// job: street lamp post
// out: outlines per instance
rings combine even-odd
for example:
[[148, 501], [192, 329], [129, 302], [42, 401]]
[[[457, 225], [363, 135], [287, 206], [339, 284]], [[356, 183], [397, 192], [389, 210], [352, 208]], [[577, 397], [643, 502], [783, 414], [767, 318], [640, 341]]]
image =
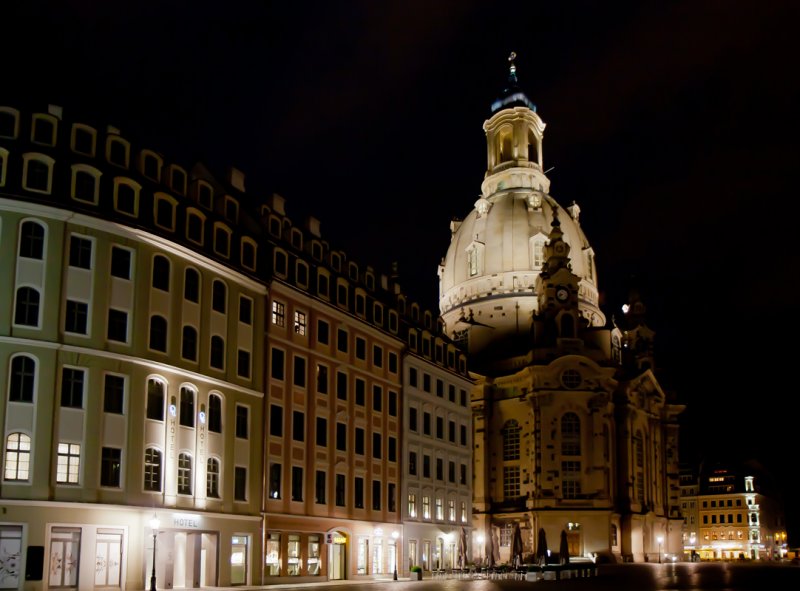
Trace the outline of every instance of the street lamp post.
[[661, 556], [662, 550], [663, 536], [658, 536], [657, 539], [659, 549], [658, 554], [658, 559], [659, 565], [661, 562]]
[[156, 543], [158, 531], [160, 523], [155, 513], [153, 517], [150, 521], [150, 525], [152, 529], [153, 541], [153, 552], [152, 567], [150, 583], [150, 591], [157, 591], [156, 586]]
[[396, 581], [398, 580], [398, 573], [397, 569], [398, 557], [399, 556], [398, 551], [397, 541], [399, 537], [399, 532], [396, 530], [392, 532], [392, 537], [394, 540], [395, 552], [394, 559], [394, 563], [393, 580]]

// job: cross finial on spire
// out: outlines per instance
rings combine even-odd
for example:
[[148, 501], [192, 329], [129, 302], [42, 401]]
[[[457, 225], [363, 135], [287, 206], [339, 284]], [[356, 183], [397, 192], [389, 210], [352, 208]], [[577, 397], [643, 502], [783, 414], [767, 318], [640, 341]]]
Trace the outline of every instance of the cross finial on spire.
[[509, 81], [516, 84], [516, 67], [514, 61], [517, 57], [516, 53], [512, 51], [509, 56], [508, 60], [510, 64], [509, 77]]

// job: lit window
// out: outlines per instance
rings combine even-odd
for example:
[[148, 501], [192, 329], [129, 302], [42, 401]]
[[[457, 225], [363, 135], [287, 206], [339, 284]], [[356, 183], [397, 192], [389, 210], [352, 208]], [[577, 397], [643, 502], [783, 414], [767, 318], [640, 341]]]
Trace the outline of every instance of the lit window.
[[412, 493], [408, 493], [408, 511], [409, 517], [415, 518], [417, 514], [417, 505], [416, 494]]
[[219, 498], [219, 485], [220, 473], [219, 460], [212, 458], [207, 459], [206, 482], [206, 496], [212, 498]]
[[144, 490], [149, 491], [161, 491], [162, 460], [162, 455], [160, 451], [154, 448], [148, 448], [145, 450], [144, 463]]
[[295, 333], [303, 337], [306, 333], [306, 317], [305, 313], [296, 311], [294, 314], [294, 325]]
[[58, 483], [77, 484], [79, 480], [80, 452], [80, 444], [58, 443], [58, 450], [56, 480]]
[[192, 457], [185, 453], [180, 453], [178, 459], [178, 494], [188, 495], [192, 495]]
[[282, 303], [277, 301], [273, 301], [272, 308], [272, 323], [278, 326], [285, 326], [285, 305]]
[[31, 453], [31, 440], [28, 435], [21, 433], [11, 433], [6, 440], [4, 479], [10, 481], [27, 481], [29, 477]]

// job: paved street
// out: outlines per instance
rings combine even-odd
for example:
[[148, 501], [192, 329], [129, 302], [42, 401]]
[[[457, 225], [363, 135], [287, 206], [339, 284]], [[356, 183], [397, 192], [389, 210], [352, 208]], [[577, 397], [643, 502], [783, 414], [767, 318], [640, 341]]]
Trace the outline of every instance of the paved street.
[[336, 591], [347, 589], [357, 589], [363, 591], [574, 591], [584, 590], [615, 591], [703, 591], [716, 590], [735, 591], [757, 589], [779, 591], [800, 589], [800, 566], [786, 564], [754, 563], [678, 563], [674, 564], [625, 564], [600, 566], [598, 576], [593, 578], [530, 582], [507, 580], [436, 580], [410, 581], [406, 580], [361, 582], [343, 581], [320, 583], [273, 585], [265, 587], [234, 588], [238, 591], [248, 589], [269, 589], [332, 588]]

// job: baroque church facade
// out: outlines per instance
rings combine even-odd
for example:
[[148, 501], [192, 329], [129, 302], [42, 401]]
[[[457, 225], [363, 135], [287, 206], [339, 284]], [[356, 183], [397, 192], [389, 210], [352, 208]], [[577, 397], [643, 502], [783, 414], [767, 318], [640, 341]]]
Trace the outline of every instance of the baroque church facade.
[[609, 556], [632, 561], [657, 560], [657, 554], [680, 551], [681, 543], [678, 467], [678, 415], [683, 409], [663, 389], [653, 370], [653, 331], [646, 326], [644, 303], [633, 293], [620, 320], [608, 323], [599, 305], [599, 289], [593, 250], [579, 222], [580, 209], [575, 203], [565, 208], [550, 195], [550, 182], [544, 171], [542, 144], [545, 125], [532, 102], [519, 87], [512, 53], [508, 87], [494, 104], [484, 127], [487, 143], [487, 167], [479, 198], [465, 219], [451, 222], [451, 244], [439, 267], [441, 319], [447, 333], [467, 351], [475, 384], [472, 391], [474, 461], [473, 466], [473, 559], [482, 563], [492, 551], [500, 562], [511, 562], [509, 541], [515, 524], [521, 528], [524, 560], [538, 553], [542, 531], [551, 548], [558, 549], [561, 532], [566, 531], [570, 556]]

